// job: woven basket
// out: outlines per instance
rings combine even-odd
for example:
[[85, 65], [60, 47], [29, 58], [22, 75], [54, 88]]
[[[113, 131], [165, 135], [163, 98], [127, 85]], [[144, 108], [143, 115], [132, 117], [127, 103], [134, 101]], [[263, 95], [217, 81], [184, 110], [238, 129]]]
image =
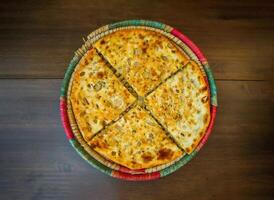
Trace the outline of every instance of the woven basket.
[[[67, 137], [72, 145], [81, 156], [91, 165], [101, 171], [113, 177], [129, 180], [139, 181], [140, 180], [153, 180], [170, 174], [184, 165], [199, 151], [206, 141], [212, 129], [216, 114], [217, 102], [216, 86], [210, 69], [206, 59], [196, 45], [184, 35], [177, 30], [167, 25], [157, 22], [141, 20], [129, 20], [107, 25], [102, 27], [89, 34], [82, 47], [77, 50], [66, 71], [61, 90], [60, 104], [61, 118]], [[193, 60], [198, 63], [210, 88], [211, 116], [211, 120], [205, 135], [204, 135], [196, 149], [189, 155], [185, 154], [178, 159], [170, 163], [147, 169], [142, 170], [131, 170], [115, 163], [108, 161], [91, 149], [89, 145], [85, 141], [82, 136], [75, 121], [70, 102], [66, 97], [70, 94], [71, 83], [73, 79], [73, 73], [79, 61], [88, 50], [92, 44], [102, 37], [117, 30], [124, 29], [133, 29], [135, 28], [139, 28], [152, 30], [160, 33], [164, 35], [174, 42], [190, 60]]]

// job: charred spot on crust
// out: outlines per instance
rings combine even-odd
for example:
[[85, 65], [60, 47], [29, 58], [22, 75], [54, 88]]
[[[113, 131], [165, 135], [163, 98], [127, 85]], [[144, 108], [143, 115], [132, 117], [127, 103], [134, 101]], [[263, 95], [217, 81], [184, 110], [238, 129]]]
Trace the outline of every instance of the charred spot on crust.
[[188, 102], [187, 105], [191, 108], [192, 107], [192, 103], [190, 102]]
[[144, 162], [148, 162], [152, 160], [153, 158], [151, 155], [147, 154], [142, 154], [142, 156], [141, 156]]
[[83, 76], [85, 75], [85, 72], [83, 71], [78, 75]]
[[203, 118], [203, 122], [206, 123], [208, 119], [208, 114], [205, 114]]
[[151, 72], [152, 76], [156, 76], [158, 74], [156, 72], [152, 67]]
[[97, 148], [96, 147], [103, 149], [107, 149], [108, 148], [108, 144], [103, 141], [100, 141], [96, 140], [94, 141], [89, 145], [93, 148]]
[[93, 86], [94, 90], [98, 92], [99, 91], [103, 88], [105, 87], [106, 83], [103, 81], [99, 81]]
[[144, 39], [144, 35], [140, 34], [137, 36], [141, 39]]
[[143, 53], [145, 54], [147, 51], [147, 47], [143, 47], [142, 50]]
[[182, 115], [180, 113], [176, 113], [174, 116], [175, 121], [176, 120], [178, 120], [182, 119]]
[[207, 87], [205, 86], [201, 88], [200, 91], [201, 92], [203, 92], [207, 91]]
[[155, 42], [162, 50], [163, 48], [162, 41], [160, 40], [156, 40]]
[[89, 61], [86, 57], [84, 60], [84, 64], [86, 65], [90, 62]]
[[161, 57], [162, 60], [167, 61], [168, 61], [168, 57], [167, 57], [163, 55]]
[[107, 124], [107, 123], [104, 119], [101, 123], [103, 127], [104, 125], [104, 128]]
[[160, 149], [158, 152], [158, 157], [157, 158], [158, 160], [171, 159], [171, 157], [172, 157], [174, 153], [171, 149], [163, 148], [164, 149]]
[[101, 79], [104, 77], [104, 73], [102, 72], [98, 72], [97, 75], [98, 78]]
[[88, 89], [89, 88], [92, 88], [92, 84], [87, 84]]
[[206, 96], [205, 96], [201, 99], [202, 103], [206, 103], [208, 101], [208, 97]]
[[106, 42], [103, 38], [100, 42], [101, 45], [105, 44]]
[[85, 105], [89, 105], [89, 103], [87, 99], [85, 98], [87, 97], [84, 97], [82, 103]]

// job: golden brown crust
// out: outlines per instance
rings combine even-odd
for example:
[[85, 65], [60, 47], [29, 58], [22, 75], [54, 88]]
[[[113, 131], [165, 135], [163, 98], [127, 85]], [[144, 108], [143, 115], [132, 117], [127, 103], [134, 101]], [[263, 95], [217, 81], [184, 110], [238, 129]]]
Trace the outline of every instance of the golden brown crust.
[[171, 162], [181, 156], [183, 153], [172, 141], [165, 133], [152, 117], [144, 110], [138, 106], [131, 110], [119, 120], [94, 137], [89, 143], [99, 154], [112, 161], [120, 164], [131, 169], [140, 169], [153, 167]]
[[[84, 138], [94, 150], [107, 159], [131, 169], [143, 169], [169, 163], [183, 155], [183, 151], [179, 147], [190, 153], [194, 150], [206, 132], [210, 119], [210, 100], [209, 89], [198, 65], [194, 62], [189, 62], [184, 54], [166, 37], [153, 31], [141, 29], [128, 29], [117, 31], [105, 36], [93, 45], [111, 65], [116, 70], [116, 74], [107, 66], [106, 62], [93, 48], [84, 55], [75, 70], [70, 98], [77, 123]], [[140, 106], [145, 103], [157, 121], [144, 109], [138, 105], [127, 112], [123, 112], [137, 100], [118, 79], [117, 75], [121, 76], [140, 96]], [[167, 130], [169, 134], [162, 129], [158, 122]], [[170, 132], [173, 140], [168, 137]]]
[[94, 46], [98, 49], [117, 71], [118, 73], [122, 75], [137, 92], [139, 95], [143, 96], [156, 87], [158, 84], [187, 63], [187, 57], [167, 38], [159, 33], [150, 30], [138, 29], [127, 29], [123, 30], [119, 30], [104, 37], [95, 43]]
[[79, 128], [85, 140], [89, 140], [94, 134], [102, 129], [105, 125], [118, 118], [121, 113], [131, 104], [136, 100], [119, 81], [112, 72], [106, 65], [105, 61], [101, 59], [94, 49], [90, 49], [83, 57], [75, 69], [70, 97], [74, 114]]
[[210, 109], [209, 90], [202, 73], [198, 66], [195, 62], [191, 62], [179, 72], [164, 83], [146, 98], [146, 102], [149, 108], [152, 112], [171, 134], [175, 140], [187, 153], [191, 153], [195, 148], [205, 133], [210, 120]]

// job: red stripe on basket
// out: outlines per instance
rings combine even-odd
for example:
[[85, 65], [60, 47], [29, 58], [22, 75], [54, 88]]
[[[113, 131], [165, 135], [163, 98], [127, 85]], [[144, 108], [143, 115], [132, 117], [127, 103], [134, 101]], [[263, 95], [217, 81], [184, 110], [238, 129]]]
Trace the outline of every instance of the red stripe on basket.
[[210, 123], [207, 129], [206, 133], [200, 142], [196, 149], [196, 151], [199, 151], [205, 143], [207, 140], [209, 136], [212, 131], [212, 130], [215, 120], [216, 115], [217, 107], [212, 105], [211, 110], [211, 118]]
[[160, 178], [160, 172], [155, 172], [147, 174], [133, 174], [125, 173], [118, 171], [117, 172], [116, 170], [112, 172], [112, 175], [113, 177], [125, 180], [134, 181], [139, 181], [154, 180]]
[[62, 123], [65, 130], [65, 132], [67, 136], [68, 139], [70, 139], [74, 138], [74, 135], [73, 134], [70, 126], [69, 121], [67, 114], [67, 104], [65, 98], [62, 98], [61, 96], [60, 101], [60, 110]]
[[196, 55], [201, 62], [206, 62], [206, 58], [205, 57], [198, 47], [186, 36], [177, 30], [178, 29], [173, 28], [171, 32], [172, 34], [180, 39], [190, 47], [191, 49]]
[[201, 62], [203, 66], [204, 65], [208, 64], [208, 62], [209, 61], [205, 60]]

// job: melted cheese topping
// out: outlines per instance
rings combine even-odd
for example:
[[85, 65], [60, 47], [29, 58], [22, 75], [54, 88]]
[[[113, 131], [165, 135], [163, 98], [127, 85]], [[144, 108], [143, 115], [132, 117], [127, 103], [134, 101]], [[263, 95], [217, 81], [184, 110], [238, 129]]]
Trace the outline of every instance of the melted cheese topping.
[[160, 86], [153, 92], [149, 95], [145, 101], [151, 111], [160, 122], [170, 133], [182, 149], [183, 148], [188, 154], [192, 152], [198, 144], [205, 132], [210, 120], [210, 110], [209, 94], [207, 86], [202, 74], [197, 64], [192, 62]]
[[152, 167], [170, 162], [181, 156], [183, 152], [178, 148], [149, 114], [139, 106], [137, 106], [124, 115], [121, 119], [108, 127], [93, 138], [89, 143], [98, 153], [114, 162], [118, 163], [131, 169], [139, 169]]
[[186, 64], [187, 60], [186, 56], [166, 37], [158, 33], [149, 30], [137, 29], [129, 29], [127, 30], [120, 30], [110, 34], [97, 41], [94, 45], [116, 70], [118, 74], [122, 75], [136, 91], [139, 95], [143, 96], [153, 89], [162, 81], [181, 67]]
[[83, 57], [76, 68], [72, 85], [72, 89], [70, 98], [74, 114], [79, 128], [85, 140], [89, 140], [93, 135], [102, 129], [105, 125], [118, 118], [121, 113], [135, 101], [135, 99], [121, 83], [107, 66], [104, 60], [96, 53], [95, 49], [90, 49]]

